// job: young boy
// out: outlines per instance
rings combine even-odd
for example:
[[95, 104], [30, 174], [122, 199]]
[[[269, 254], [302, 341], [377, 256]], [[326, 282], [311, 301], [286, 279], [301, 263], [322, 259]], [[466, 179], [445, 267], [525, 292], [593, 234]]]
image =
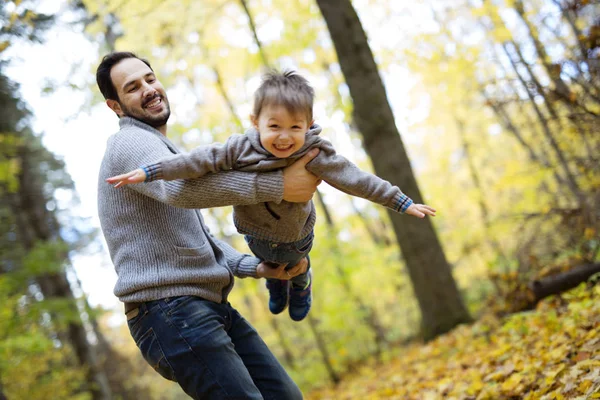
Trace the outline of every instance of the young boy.
[[[233, 135], [223, 144], [219, 143], [198, 147], [186, 154], [177, 154], [125, 174], [109, 178], [106, 181], [118, 187], [133, 183], [148, 182], [159, 179], [168, 180], [196, 178], [206, 174], [234, 169], [242, 171], [265, 172], [284, 168], [314, 148], [320, 148], [319, 154], [306, 165], [306, 169], [336, 188], [346, 193], [366, 199], [397, 211], [422, 218], [426, 215], [435, 216], [435, 210], [427, 205], [415, 204], [396, 187], [374, 175], [361, 170], [350, 161], [336, 153], [331, 143], [320, 137], [321, 128], [314, 124], [312, 112], [314, 97], [314, 91], [306, 79], [291, 71], [281, 73], [272, 72], [265, 76], [261, 85], [255, 94], [252, 121], [253, 127], [242, 135]], [[309, 254], [313, 244], [316, 213], [313, 202], [295, 203], [281, 201], [239, 206], [234, 206], [234, 223], [239, 233], [244, 234], [250, 250], [259, 258], [276, 266], [283, 264], [294, 265]], [[291, 285], [285, 280], [268, 279], [266, 285], [270, 293], [269, 308], [274, 315], [283, 312], [289, 303], [289, 315], [295, 322], [304, 319], [310, 310], [312, 299], [311, 292], [312, 282], [310, 270], [291, 279]]]

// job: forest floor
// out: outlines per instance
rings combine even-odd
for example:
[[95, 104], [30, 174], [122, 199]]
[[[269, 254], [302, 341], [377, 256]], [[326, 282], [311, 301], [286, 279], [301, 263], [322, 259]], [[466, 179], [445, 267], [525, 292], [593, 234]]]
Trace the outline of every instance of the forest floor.
[[600, 399], [600, 285], [592, 286], [585, 283], [559, 296], [553, 296], [539, 303], [535, 310], [514, 314], [501, 318], [484, 314], [476, 323], [462, 326], [428, 343], [416, 343], [403, 348], [397, 357], [384, 365], [364, 367], [356, 373], [345, 377], [337, 387], [319, 389], [308, 394], [307, 400], [384, 399], [414, 399], [418, 400], [457, 399], [487, 399], [492, 400], [515, 399]]

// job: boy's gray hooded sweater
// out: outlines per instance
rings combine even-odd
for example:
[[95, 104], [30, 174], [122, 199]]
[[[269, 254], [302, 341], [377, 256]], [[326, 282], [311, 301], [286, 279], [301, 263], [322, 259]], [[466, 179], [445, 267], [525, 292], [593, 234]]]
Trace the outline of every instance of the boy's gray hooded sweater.
[[[287, 167], [314, 148], [320, 148], [320, 153], [306, 165], [306, 169], [335, 188], [351, 195], [361, 197], [402, 213], [412, 204], [412, 200], [402, 193], [399, 188], [376, 176], [361, 170], [351, 162], [342, 156], [337, 154], [331, 143], [319, 136], [321, 128], [314, 124], [306, 134], [305, 143], [302, 148], [288, 158], [282, 159], [276, 157], [262, 147], [258, 131], [253, 128], [242, 134], [233, 135], [223, 144], [219, 143], [198, 147], [189, 152], [168, 157], [143, 167], [147, 174], [147, 182], [160, 179], [165, 180], [186, 179], [212, 175], [221, 171], [272, 172]], [[312, 201], [304, 203], [292, 203], [284, 201], [266, 201], [259, 203], [234, 206], [234, 222], [238, 232], [250, 235], [259, 239], [282, 243], [295, 242], [307, 236], [314, 227], [316, 215]]]

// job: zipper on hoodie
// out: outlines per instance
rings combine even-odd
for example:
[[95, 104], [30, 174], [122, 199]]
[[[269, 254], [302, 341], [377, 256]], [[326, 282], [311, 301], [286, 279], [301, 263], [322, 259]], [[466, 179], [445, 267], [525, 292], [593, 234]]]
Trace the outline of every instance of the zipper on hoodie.
[[276, 219], [276, 220], [280, 220], [281, 218], [278, 214], [273, 211], [268, 204], [268, 203], [265, 202], [264, 205], [266, 209], [272, 217]]

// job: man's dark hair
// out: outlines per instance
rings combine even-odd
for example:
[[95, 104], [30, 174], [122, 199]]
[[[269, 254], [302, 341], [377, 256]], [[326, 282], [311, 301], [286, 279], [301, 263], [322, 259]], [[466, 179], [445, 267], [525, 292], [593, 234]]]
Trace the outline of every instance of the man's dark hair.
[[137, 55], [131, 52], [113, 52], [104, 56], [100, 64], [97, 69], [96, 76], [97, 85], [105, 99], [109, 99], [119, 101], [117, 91], [110, 77], [111, 69], [122, 60], [129, 58], [136, 58], [143, 62], [153, 71], [150, 63], [146, 60], [137, 56]]

